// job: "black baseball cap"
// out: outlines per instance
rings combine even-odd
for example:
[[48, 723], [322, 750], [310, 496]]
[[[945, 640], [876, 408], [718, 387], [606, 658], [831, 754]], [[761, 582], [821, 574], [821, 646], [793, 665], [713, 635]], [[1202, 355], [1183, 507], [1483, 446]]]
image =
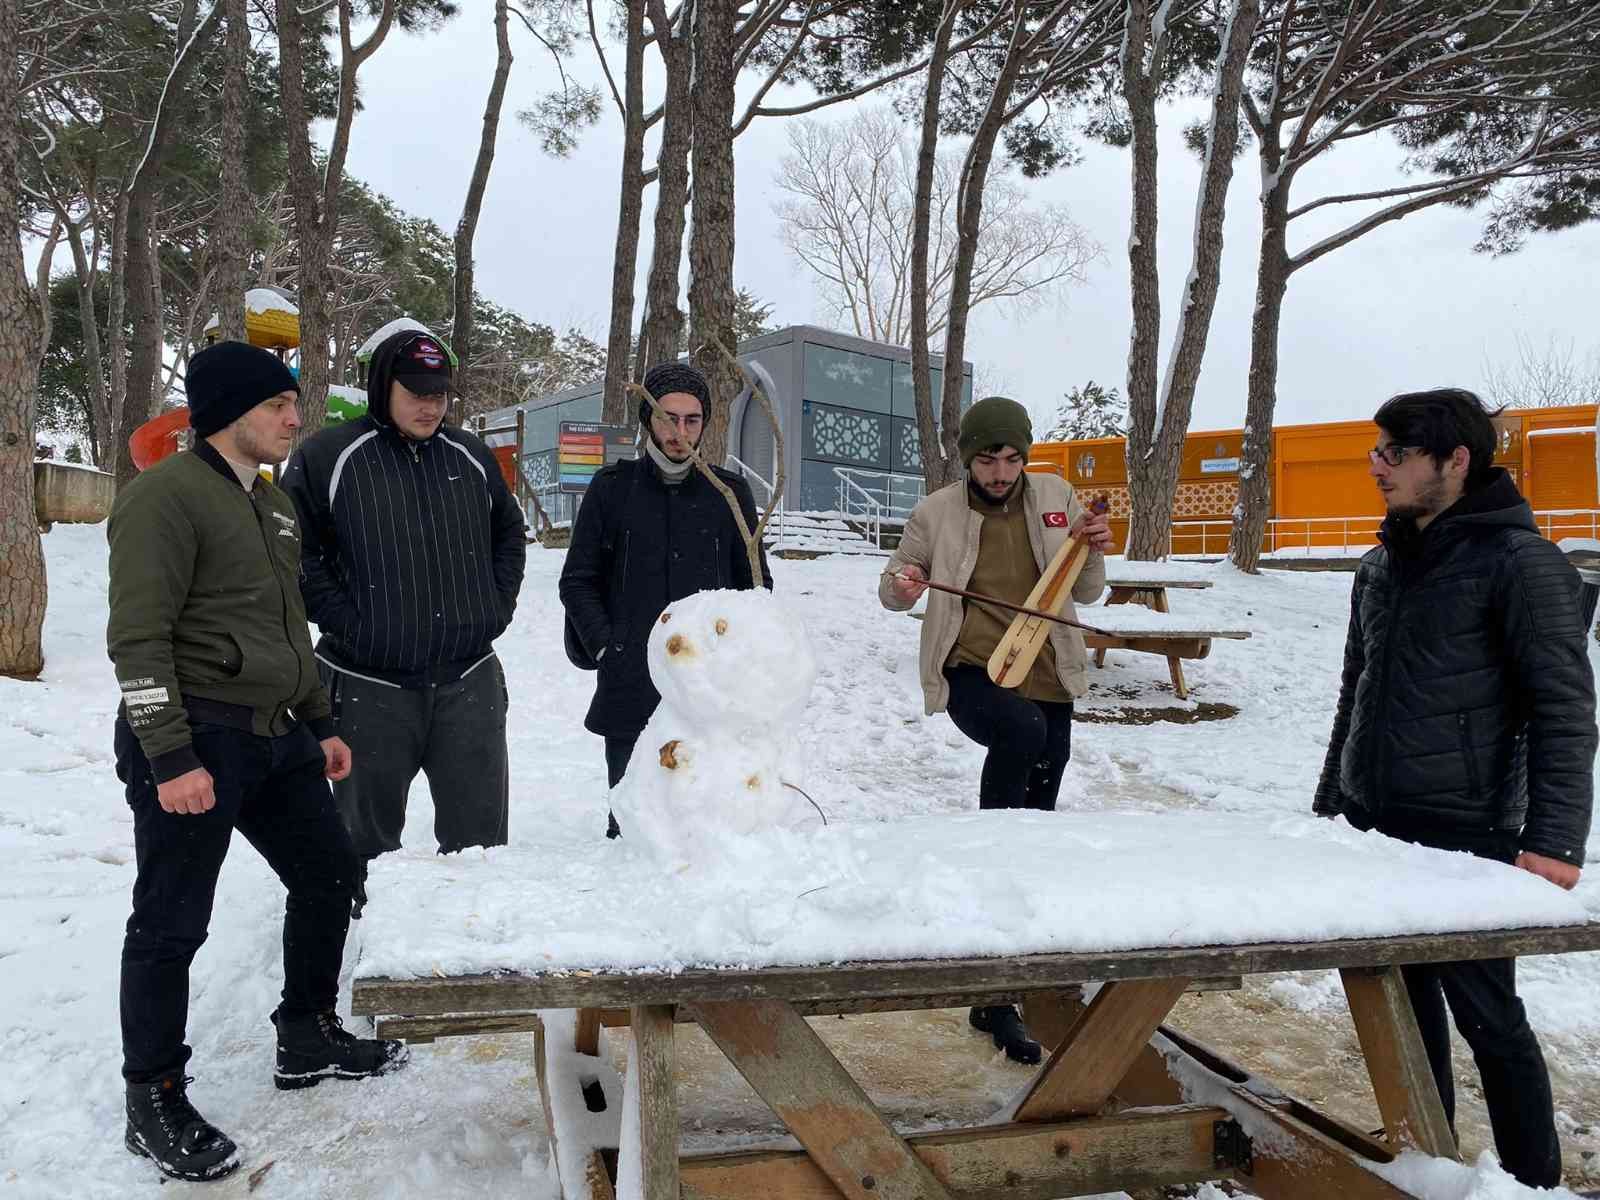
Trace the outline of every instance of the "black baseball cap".
[[419, 332], [413, 334], [396, 349], [392, 363], [392, 377], [416, 395], [435, 395], [448, 392], [452, 386], [453, 378], [449, 353], [440, 342], [429, 334]]

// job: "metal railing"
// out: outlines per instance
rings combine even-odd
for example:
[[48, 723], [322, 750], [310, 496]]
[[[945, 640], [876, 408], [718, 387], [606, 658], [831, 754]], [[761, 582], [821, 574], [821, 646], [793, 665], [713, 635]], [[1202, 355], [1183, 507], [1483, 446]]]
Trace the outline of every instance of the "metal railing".
[[886, 506], [872, 492], [857, 481], [853, 476], [860, 475], [871, 477], [882, 473], [861, 472], [847, 467], [834, 467], [834, 474], [839, 479], [838, 494], [838, 510], [849, 519], [853, 518], [865, 525], [864, 535], [878, 548], [882, 549], [882, 520]]
[[[1378, 544], [1378, 531], [1384, 518], [1368, 514], [1364, 516], [1308, 518], [1271, 518], [1264, 539], [1263, 553], [1300, 552], [1310, 556], [1320, 553], [1330, 557], [1362, 552]], [[1176, 555], [1226, 554], [1233, 525], [1229, 519], [1173, 521], [1170, 552]], [[1600, 509], [1537, 510], [1533, 515], [1540, 533], [1552, 542], [1566, 538], [1600, 539]]]
[[[726, 463], [738, 468], [747, 479], [761, 485], [765, 489], [766, 497], [765, 502], [758, 505], [758, 510], [764, 514], [771, 507], [776, 486], [735, 455], [730, 452], [725, 455]], [[767, 532], [776, 544], [784, 540], [785, 530], [786, 505], [784, 497], [779, 497], [777, 506], [767, 526]]]
[[1550, 540], [1559, 542], [1562, 538], [1577, 537], [1600, 539], [1600, 510], [1586, 509], [1567, 510], [1541, 510], [1534, 513], [1536, 523], [1541, 533]]

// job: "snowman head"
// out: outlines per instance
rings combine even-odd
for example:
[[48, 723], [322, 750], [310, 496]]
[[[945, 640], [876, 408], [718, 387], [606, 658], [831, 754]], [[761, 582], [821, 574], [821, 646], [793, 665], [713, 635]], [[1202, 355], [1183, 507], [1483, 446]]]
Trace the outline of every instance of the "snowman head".
[[648, 661], [651, 678], [664, 701], [696, 729], [731, 733], [770, 726], [797, 718], [807, 701], [815, 674], [815, 666], [805, 629], [765, 590], [702, 592], [669, 605], [658, 618], [649, 638]]

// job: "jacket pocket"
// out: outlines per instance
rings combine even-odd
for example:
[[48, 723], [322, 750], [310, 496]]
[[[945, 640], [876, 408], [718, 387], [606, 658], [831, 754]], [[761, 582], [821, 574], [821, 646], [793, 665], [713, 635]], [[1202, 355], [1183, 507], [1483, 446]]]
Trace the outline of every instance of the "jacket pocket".
[[1460, 749], [1463, 755], [1470, 800], [1480, 803], [1483, 798], [1480, 782], [1477, 759], [1472, 742], [1470, 717], [1468, 711], [1462, 710], [1457, 713], [1457, 726]]

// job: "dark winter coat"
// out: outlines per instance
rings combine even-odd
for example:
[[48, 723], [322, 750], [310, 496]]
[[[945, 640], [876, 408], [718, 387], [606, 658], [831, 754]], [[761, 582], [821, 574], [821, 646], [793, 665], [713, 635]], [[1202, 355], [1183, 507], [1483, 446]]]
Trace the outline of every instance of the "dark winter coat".
[[336, 667], [407, 687], [454, 680], [486, 655], [512, 618], [525, 567], [526, 545], [524, 518], [491, 452], [473, 434], [444, 426], [423, 442], [403, 436], [389, 420], [388, 398], [391, 370], [386, 347], [369, 367], [369, 413], [358, 421], [322, 430], [292, 456], [282, 481], [301, 516], [306, 535], [301, 584], [308, 613], [322, 632], [316, 654]]
[[1486, 486], [1471, 492], [1418, 533], [1411, 522], [1384, 521], [1381, 546], [1365, 555], [1355, 577], [1339, 703], [1314, 809], [1418, 841], [1520, 830], [1520, 848], [1581, 866], [1590, 823], [1596, 742], [1595, 697], [1577, 574], [1556, 546], [1538, 534], [1530, 509], [1504, 471], [1496, 470]]
[[[753, 585], [744, 542], [724, 497], [695, 469], [678, 485], [667, 485], [648, 456], [606, 467], [595, 475], [580, 507], [560, 581], [560, 596], [585, 650], [598, 660], [598, 684], [584, 724], [592, 732], [611, 737], [635, 735], [643, 729], [660, 698], [648, 675], [646, 647], [655, 620], [669, 603], [700, 591], [723, 588], [748, 589]], [[734, 491], [748, 526], [753, 529], [757, 519], [752, 493], [742, 476], [718, 468], [717, 473]], [[762, 585], [770, 589], [773, 583], [762, 554]]]
[[231, 467], [209, 443], [198, 441], [194, 450], [171, 457], [137, 476], [117, 496], [106, 531], [110, 547], [108, 649], [123, 696], [123, 711], [160, 783], [202, 765], [193, 751], [188, 706], [209, 703], [206, 721], [234, 725], [260, 736], [281, 736], [305, 720], [320, 741], [334, 734], [329, 702], [318, 680], [297, 577], [301, 554], [301, 532], [290, 500], [266, 479], [258, 479], [247, 494]]

